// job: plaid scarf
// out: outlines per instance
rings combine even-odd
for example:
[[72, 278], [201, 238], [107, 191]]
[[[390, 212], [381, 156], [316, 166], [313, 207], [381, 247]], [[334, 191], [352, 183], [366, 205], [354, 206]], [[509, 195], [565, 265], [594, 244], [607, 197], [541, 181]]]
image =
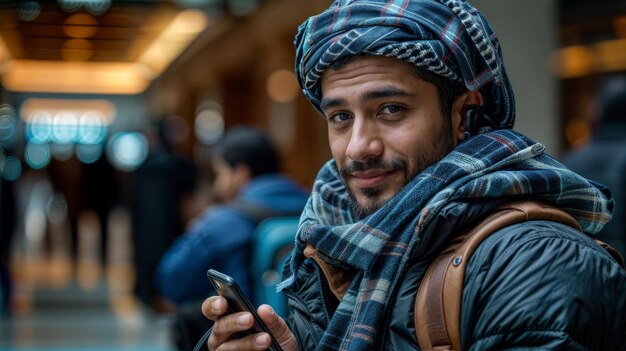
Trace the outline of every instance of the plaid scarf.
[[[424, 253], [432, 237], [445, 234], [432, 229], [433, 220], [441, 209], [457, 202], [485, 198], [500, 199], [504, 197], [530, 196], [558, 206], [575, 217], [586, 233], [597, 233], [610, 219], [614, 204], [607, 189], [570, 171], [544, 152], [543, 146], [511, 130], [499, 130], [472, 137], [458, 146], [443, 159], [429, 167], [417, 176], [379, 210], [359, 221], [355, 218], [346, 186], [340, 176], [334, 161], [329, 161], [318, 174], [311, 197], [302, 215], [290, 266], [285, 271], [286, 280], [281, 283], [279, 289], [289, 289], [295, 281], [295, 273], [304, 260], [303, 250], [309, 242], [336, 266], [356, 271], [356, 275], [335, 312], [318, 346], [319, 350], [346, 350], [368, 350], [374, 347], [392, 296], [406, 268], [408, 259], [417, 252]], [[446, 218], [446, 221], [459, 221], [468, 214], [463, 214], [458, 218]]]
[[480, 90], [485, 99], [484, 114], [492, 119], [497, 129], [512, 128], [514, 120], [514, 96], [504, 68], [499, 42], [489, 25], [477, 10], [462, 0], [336, 0], [326, 11], [310, 18], [301, 25], [295, 38], [296, 54], [296, 75], [305, 95], [318, 110], [321, 97], [320, 79], [324, 71], [334, 62], [339, 62], [353, 55], [364, 54], [394, 57], [465, 85], [467, 89], [473, 91]]

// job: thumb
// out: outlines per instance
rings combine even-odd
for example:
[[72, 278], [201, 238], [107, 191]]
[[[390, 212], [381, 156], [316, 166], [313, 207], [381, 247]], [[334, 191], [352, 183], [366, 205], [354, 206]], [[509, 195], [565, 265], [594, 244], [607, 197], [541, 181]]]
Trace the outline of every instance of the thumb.
[[270, 331], [272, 335], [280, 345], [284, 351], [294, 351], [298, 350], [298, 344], [294, 335], [290, 330], [285, 321], [273, 310], [271, 306], [264, 304], [257, 309], [258, 314]]

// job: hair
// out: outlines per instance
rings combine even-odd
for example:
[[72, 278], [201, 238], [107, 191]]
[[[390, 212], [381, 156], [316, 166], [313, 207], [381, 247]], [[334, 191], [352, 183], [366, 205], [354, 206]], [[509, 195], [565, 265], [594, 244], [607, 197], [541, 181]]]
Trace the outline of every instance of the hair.
[[465, 91], [465, 87], [461, 84], [432, 72], [416, 66], [412, 66], [413, 72], [418, 78], [435, 85], [438, 91], [438, 94], [440, 109], [444, 118], [447, 123], [451, 123], [451, 119], [452, 107], [457, 97]]
[[267, 135], [255, 128], [247, 126], [241, 126], [228, 129], [215, 146], [214, 153], [219, 156], [232, 167], [242, 164], [246, 165], [249, 169], [253, 178], [261, 175], [279, 172], [280, 166], [280, 157], [278, 151]]
[[626, 123], [626, 75], [616, 75], [605, 79], [602, 83], [598, 93], [599, 115], [600, 123], [605, 124]]

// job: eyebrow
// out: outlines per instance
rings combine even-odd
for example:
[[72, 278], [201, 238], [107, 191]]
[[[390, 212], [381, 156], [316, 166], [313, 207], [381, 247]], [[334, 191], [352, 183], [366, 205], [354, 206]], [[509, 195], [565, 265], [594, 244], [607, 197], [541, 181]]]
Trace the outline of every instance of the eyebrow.
[[[392, 86], [388, 86], [386, 87], [382, 87], [375, 90], [366, 92], [361, 94], [359, 98], [360, 101], [365, 101], [382, 98], [393, 97], [412, 97], [416, 96], [415, 94]], [[346, 100], [342, 99], [322, 98], [320, 105], [321, 111], [331, 107], [341, 106], [346, 104]]]

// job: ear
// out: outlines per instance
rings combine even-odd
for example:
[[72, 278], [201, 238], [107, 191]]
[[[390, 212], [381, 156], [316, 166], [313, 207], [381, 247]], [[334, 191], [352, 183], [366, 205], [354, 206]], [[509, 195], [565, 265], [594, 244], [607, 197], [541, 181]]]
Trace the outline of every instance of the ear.
[[452, 125], [455, 137], [455, 141], [459, 142], [465, 140], [466, 122], [466, 116], [467, 110], [473, 106], [483, 106], [483, 98], [480, 91], [468, 91], [470, 90], [464, 92], [456, 98], [451, 111]]
[[252, 176], [250, 168], [244, 163], [239, 163], [234, 166], [233, 171], [233, 183], [239, 191], [243, 186], [249, 182]]

